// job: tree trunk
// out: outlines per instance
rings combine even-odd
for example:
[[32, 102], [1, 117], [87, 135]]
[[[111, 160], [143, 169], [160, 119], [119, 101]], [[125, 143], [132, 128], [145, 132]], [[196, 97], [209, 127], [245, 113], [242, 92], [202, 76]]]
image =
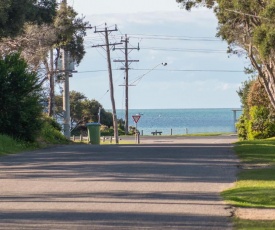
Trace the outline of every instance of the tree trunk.
[[273, 68], [269, 68], [268, 64], [264, 67], [259, 66], [256, 60], [251, 52], [250, 53], [249, 58], [254, 68], [257, 69], [258, 73], [259, 76], [263, 83], [264, 87], [269, 99], [272, 106], [275, 110], [275, 83], [273, 71]]

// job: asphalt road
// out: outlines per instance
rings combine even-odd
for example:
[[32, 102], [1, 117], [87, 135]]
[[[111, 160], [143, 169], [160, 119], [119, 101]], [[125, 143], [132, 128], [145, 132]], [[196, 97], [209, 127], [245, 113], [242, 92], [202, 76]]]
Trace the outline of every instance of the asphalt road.
[[157, 139], [138, 146], [134, 145], [104, 146], [82, 145], [62, 146], [26, 153], [1, 157], [0, 162], [0, 229], [162, 229], [232, 229], [230, 217], [230, 211], [220, 198], [219, 192], [231, 186], [235, 180], [237, 160], [230, 144], [234, 139], [214, 137], [202, 142], [200, 138], [173, 142], [166, 139]]

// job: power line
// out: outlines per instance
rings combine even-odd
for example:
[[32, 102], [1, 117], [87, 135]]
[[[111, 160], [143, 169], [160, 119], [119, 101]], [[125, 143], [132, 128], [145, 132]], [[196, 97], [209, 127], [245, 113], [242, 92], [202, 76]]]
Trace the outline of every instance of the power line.
[[[175, 72], [212, 72], [229, 73], [243, 73], [246, 71], [236, 70], [228, 70], [208, 69], [210, 70], [204, 69], [156, 69], [153, 71], [158, 71]], [[109, 70], [88, 70], [86, 71], [79, 71], [75, 74], [91, 73], [102, 72], [106, 72]], [[148, 71], [152, 69], [132, 69], [130, 70], [139, 71]], [[112, 69], [115, 71], [121, 71], [121, 69]]]
[[[170, 48], [154, 47], [142, 47], [142, 49], [148, 50], [163, 51], [180, 52], [198, 53], [227, 53], [227, 51], [226, 50], [210, 49], [195, 49], [179, 48]], [[88, 48], [90, 48], [89, 46]]]
[[223, 42], [220, 40], [213, 39], [201, 38], [193, 38], [189, 37], [191, 38], [185, 37], [164, 37], [158, 36], [160, 37], [148, 36], [137, 36], [133, 35], [135, 36], [129, 36], [132, 38], [146, 40], [159, 40], [172, 41], [170, 40], [179, 41], [195, 41], [212, 42]]
[[[199, 37], [183, 36], [179, 36], [163, 35], [159, 35], [151, 34], [153, 35], [147, 34], [129, 34], [129, 37], [139, 39], [143, 39], [160, 40], [177, 40], [182, 41], [180, 40], [187, 41], [197, 41], [214, 42], [222, 42], [222, 40], [217, 38], [209, 37]], [[120, 37], [120, 35], [113, 35], [116, 37]], [[88, 35], [86, 38], [90, 38]]]
[[225, 53], [228, 51], [224, 50], [208, 49], [193, 49], [177, 48], [169, 48], [153, 47], [142, 47], [143, 49], [154, 50], [163, 51], [180, 52], [186, 52], [203, 53]]

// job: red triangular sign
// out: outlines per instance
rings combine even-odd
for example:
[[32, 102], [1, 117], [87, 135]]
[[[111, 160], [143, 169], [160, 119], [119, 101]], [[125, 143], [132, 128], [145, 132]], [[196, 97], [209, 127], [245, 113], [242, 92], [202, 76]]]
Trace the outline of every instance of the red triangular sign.
[[132, 117], [135, 123], [139, 123], [138, 122], [141, 116], [139, 115], [133, 115]]

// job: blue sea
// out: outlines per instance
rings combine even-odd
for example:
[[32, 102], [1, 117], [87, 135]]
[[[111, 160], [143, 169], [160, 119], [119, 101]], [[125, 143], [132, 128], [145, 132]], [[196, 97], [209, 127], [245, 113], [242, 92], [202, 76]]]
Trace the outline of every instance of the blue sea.
[[[138, 130], [145, 135], [151, 135], [151, 132], [156, 131], [154, 130], [161, 131], [165, 135], [170, 135], [172, 130], [172, 135], [189, 133], [188, 134], [204, 133], [223, 132], [221, 133], [234, 132], [235, 130], [235, 125], [233, 113], [232, 109], [229, 108], [225, 109], [129, 109], [129, 126], [135, 126], [135, 123], [132, 118], [132, 115], [141, 114], [141, 117], [137, 125]], [[125, 119], [125, 110], [117, 110], [118, 119], [119, 118]], [[237, 119], [241, 115], [241, 111], [237, 111]]]

